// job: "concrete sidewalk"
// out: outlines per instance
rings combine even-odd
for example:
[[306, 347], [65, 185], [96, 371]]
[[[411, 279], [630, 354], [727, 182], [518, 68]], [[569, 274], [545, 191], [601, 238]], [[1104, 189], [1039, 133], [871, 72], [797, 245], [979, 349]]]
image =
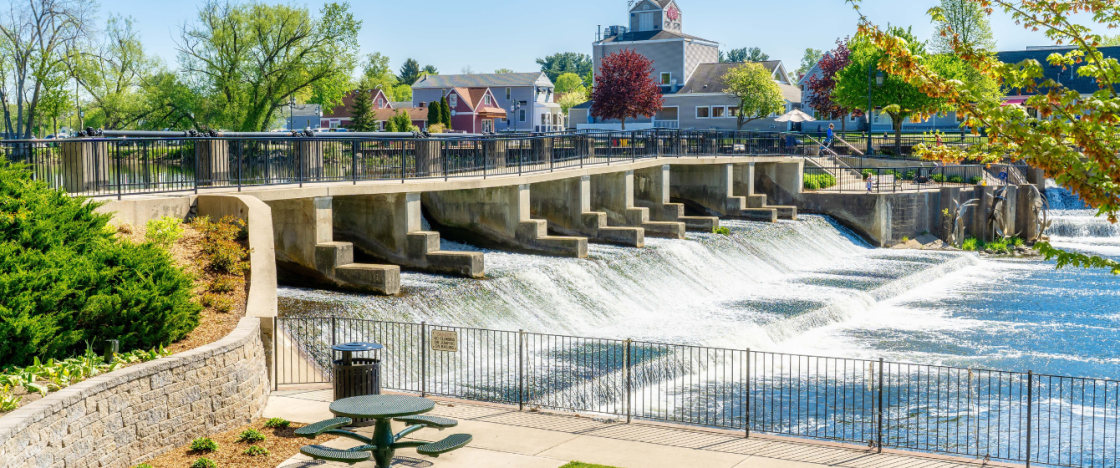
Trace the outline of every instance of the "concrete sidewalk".
[[[418, 456], [413, 449], [399, 450], [393, 466], [449, 468], [486, 467], [559, 468], [572, 460], [626, 468], [679, 468], [683, 467], [750, 468], [790, 467], [795, 468], [831, 467], [908, 468], [975, 468], [983, 462], [929, 455], [893, 452], [878, 454], [852, 446], [814, 442], [760, 435], [747, 439], [735, 432], [645, 423], [627, 423], [579, 416], [518, 411], [514, 408], [453, 400], [434, 398], [438, 405], [430, 414], [457, 419], [460, 426], [445, 431], [421, 430], [408, 439], [430, 441], [439, 440], [453, 433], [471, 433], [475, 439], [466, 448], [435, 458]], [[327, 410], [333, 395], [329, 389], [274, 391], [265, 410], [264, 417], [280, 417], [300, 423], [310, 423], [334, 417]], [[279, 465], [284, 468], [325, 467], [345, 467], [351, 465], [311, 460], [301, 454]], [[359, 443], [345, 439], [337, 439], [325, 445], [341, 448], [353, 447]], [[356, 468], [374, 468], [372, 461], [352, 465]], [[360, 428], [357, 432], [369, 436], [373, 428]], [[987, 466], [1010, 466], [988, 463]]]

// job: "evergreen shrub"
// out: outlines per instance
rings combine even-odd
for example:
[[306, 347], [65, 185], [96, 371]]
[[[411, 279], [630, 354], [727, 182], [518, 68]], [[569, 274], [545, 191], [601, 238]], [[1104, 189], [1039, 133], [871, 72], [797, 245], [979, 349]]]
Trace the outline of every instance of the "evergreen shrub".
[[137, 245], [114, 238], [109, 215], [94, 213], [99, 204], [52, 189], [41, 181], [35, 181], [24, 167], [0, 159], [0, 338], [0, 365], [28, 365], [36, 355], [41, 359], [62, 358], [81, 353], [87, 343], [116, 338], [123, 349], [150, 348], [180, 340], [198, 325], [200, 306], [192, 301], [193, 279], [174, 265], [167, 251], [151, 243]]

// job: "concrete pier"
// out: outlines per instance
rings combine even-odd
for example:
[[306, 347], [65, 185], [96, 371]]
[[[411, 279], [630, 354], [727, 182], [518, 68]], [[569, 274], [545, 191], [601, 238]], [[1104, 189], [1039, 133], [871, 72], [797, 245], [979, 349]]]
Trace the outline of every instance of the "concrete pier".
[[110, 160], [108, 154], [108, 142], [102, 141], [65, 140], [61, 142], [63, 186], [67, 192], [78, 193], [96, 190], [110, 190], [109, 170]]
[[[745, 196], [734, 196], [734, 190], [737, 170], [735, 164], [677, 166], [671, 172], [671, 194], [673, 199], [680, 199], [692, 205], [697, 209], [716, 216], [771, 222], [776, 222], [778, 218], [777, 210], [772, 208], [748, 208]], [[740, 179], [745, 179], [745, 175], [739, 174]]]
[[335, 242], [333, 236], [333, 197], [317, 197], [270, 201], [266, 202], [272, 210], [276, 257], [280, 272], [280, 279], [301, 283], [317, 283], [325, 286], [370, 292], [378, 294], [394, 295], [400, 292], [400, 267], [395, 265], [354, 264], [354, 246], [348, 242]]
[[803, 182], [802, 178], [803, 166], [793, 163], [767, 163], [759, 164], [752, 162], [735, 169], [733, 180], [733, 193], [745, 196], [747, 209], [774, 209], [779, 219], [797, 220], [797, 207], [792, 205], [770, 205], [767, 194], [756, 190], [756, 185], [761, 184], [772, 185], [771, 192], [783, 192], [787, 194], [786, 198], [800, 192]]
[[440, 234], [422, 230], [421, 195], [417, 193], [388, 194], [333, 197], [333, 225], [336, 238], [350, 242], [364, 254], [407, 268], [438, 273], [443, 273], [472, 278], [484, 277], [484, 260], [481, 252], [446, 252], [440, 250]]
[[587, 239], [582, 237], [548, 236], [546, 220], [530, 219], [530, 186], [525, 184], [484, 188], [441, 191], [423, 193], [422, 201], [432, 221], [439, 224], [442, 232], [478, 245], [504, 247], [529, 253], [580, 258], [587, 258]]
[[620, 172], [598, 174], [590, 176], [591, 205], [592, 209], [605, 213], [608, 223], [621, 226], [638, 227], [643, 228], [647, 236], [681, 239], [685, 238], [686, 227], [683, 222], [675, 221], [651, 221], [649, 208], [635, 206], [634, 189], [634, 171], [629, 170]]
[[644, 247], [645, 230], [641, 228], [627, 227], [609, 227], [607, 213], [591, 211], [591, 190], [590, 175], [577, 178], [564, 179], [538, 183], [530, 185], [530, 213], [534, 217], [548, 220], [550, 230], [566, 235], [587, 237], [590, 242], [613, 244], [640, 247]]
[[712, 216], [686, 216], [684, 203], [671, 203], [670, 183], [671, 179], [671, 165], [658, 166], [634, 171], [634, 206], [648, 208], [652, 220], [659, 221], [682, 222], [689, 231], [710, 232], [719, 227], [719, 218]]

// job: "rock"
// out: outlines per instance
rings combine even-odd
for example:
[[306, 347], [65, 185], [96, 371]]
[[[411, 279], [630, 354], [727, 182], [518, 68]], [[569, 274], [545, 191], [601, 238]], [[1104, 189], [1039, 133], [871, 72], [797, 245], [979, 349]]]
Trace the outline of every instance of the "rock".
[[941, 250], [946, 248], [945, 243], [939, 239], [934, 240], [934, 241], [924, 244], [922, 248], [924, 250]]
[[903, 250], [907, 249], [914, 250], [919, 250], [924, 246], [916, 240], [908, 240], [908, 241], [900, 244], [896, 244], [896, 245], [890, 248], [894, 249], [898, 249]]
[[939, 238], [930, 234], [925, 234], [920, 236], [916, 239], [920, 244], [928, 246], [929, 244], [942, 241]]

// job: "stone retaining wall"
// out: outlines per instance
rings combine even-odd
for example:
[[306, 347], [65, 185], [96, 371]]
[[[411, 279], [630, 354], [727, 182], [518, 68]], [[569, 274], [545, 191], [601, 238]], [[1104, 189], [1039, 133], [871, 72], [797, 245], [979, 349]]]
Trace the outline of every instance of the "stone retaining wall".
[[55, 393], [0, 418], [0, 467], [131, 467], [133, 463], [154, 457], [198, 437], [235, 428], [260, 415], [269, 396], [269, 381], [260, 334], [260, 319], [244, 318], [232, 333], [221, 341], [180, 354], [152, 361], [93, 378]]

